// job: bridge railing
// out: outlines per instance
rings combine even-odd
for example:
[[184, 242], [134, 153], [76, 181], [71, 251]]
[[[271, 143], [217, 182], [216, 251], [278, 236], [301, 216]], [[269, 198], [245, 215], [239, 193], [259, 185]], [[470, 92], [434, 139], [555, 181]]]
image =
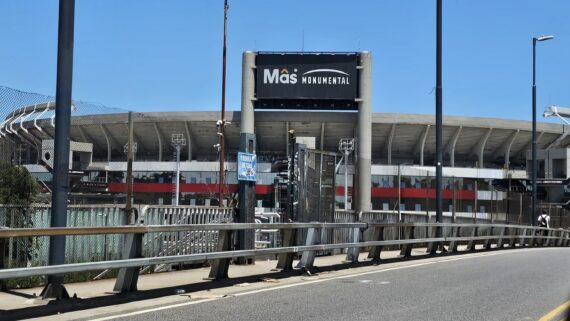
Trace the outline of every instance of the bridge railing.
[[[468, 252], [476, 249], [476, 244], [482, 244], [483, 249], [510, 247], [541, 246], [570, 246], [570, 230], [541, 228], [529, 226], [498, 224], [408, 223], [368, 223], [364, 222], [346, 223], [221, 223], [207, 224], [145, 225], [102, 227], [30, 228], [0, 228], [0, 239], [64, 235], [68, 236], [91, 235], [115, 235], [124, 234], [122, 259], [114, 260], [22, 268], [0, 269], [0, 280], [5, 279], [109, 269], [120, 269], [115, 286], [115, 291], [127, 292], [136, 290], [137, 275], [144, 266], [211, 260], [210, 277], [214, 279], [226, 278], [231, 258], [252, 257], [263, 255], [277, 255], [279, 259], [277, 265], [278, 269], [291, 270], [295, 254], [302, 254], [297, 268], [312, 268], [316, 251], [328, 251], [338, 249], [348, 249], [346, 261], [357, 262], [360, 249], [369, 248], [369, 259], [379, 260], [383, 247], [401, 245], [401, 255], [410, 257], [413, 246], [427, 245], [427, 251], [434, 254], [438, 248], [447, 247], [447, 251], [457, 252], [459, 243], [466, 243]], [[217, 247], [214, 252], [170, 255], [150, 257], [143, 257], [133, 249], [142, 248], [144, 234], [194, 232], [196, 231], [214, 231], [218, 232]], [[235, 231], [256, 229], [280, 230], [282, 236], [281, 247], [243, 250], [232, 250], [232, 235]], [[350, 242], [319, 244], [319, 237], [321, 230], [349, 229]], [[403, 238], [389, 240], [385, 238], [387, 229], [403, 229]], [[299, 230], [307, 230], [305, 244], [295, 244], [297, 239], [296, 234]], [[416, 230], [428, 229], [428, 237], [416, 238]], [[436, 237], [437, 227], [447, 231], [440, 237]], [[363, 231], [371, 231], [371, 237], [363, 238]]]

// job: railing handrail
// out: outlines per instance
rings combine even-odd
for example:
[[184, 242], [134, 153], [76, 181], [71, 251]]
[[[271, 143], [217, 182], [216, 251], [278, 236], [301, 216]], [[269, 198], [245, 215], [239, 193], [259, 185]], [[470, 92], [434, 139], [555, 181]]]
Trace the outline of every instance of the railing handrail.
[[386, 227], [390, 228], [407, 227], [468, 227], [503, 228], [528, 229], [546, 231], [565, 231], [570, 232], [568, 229], [557, 228], [548, 228], [532, 226], [500, 224], [445, 223], [369, 223], [365, 222], [343, 223], [322, 223], [314, 222], [312, 223], [224, 223], [202, 224], [157, 225], [137, 225], [115, 226], [85, 227], [61, 227], [39, 228], [12, 228], [0, 227], [0, 238], [46, 236], [58, 236], [120, 234], [142, 234], [164, 232], [183, 232], [187, 231], [226, 230], [271, 229], [296, 229], [319, 228], [329, 229], [338, 228], [357, 228], [366, 229], [369, 227]]

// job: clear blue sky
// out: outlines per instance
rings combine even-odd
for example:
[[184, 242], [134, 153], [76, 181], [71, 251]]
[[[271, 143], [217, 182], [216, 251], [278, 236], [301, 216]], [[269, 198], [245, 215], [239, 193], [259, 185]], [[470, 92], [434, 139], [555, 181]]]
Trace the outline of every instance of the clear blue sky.
[[[223, 0], [119, 0], [76, 0], [75, 56], [73, 98], [139, 111], [191, 110], [219, 110], [221, 96], [221, 72]], [[346, 51], [369, 50], [374, 54], [373, 89], [374, 112], [433, 113], [435, 74], [435, 0], [372, 0], [368, 1], [328, 0], [230, 0], [228, 27], [228, 66], [227, 105], [230, 110], [239, 110], [241, 82], [241, 54], [243, 50], [298, 51], [303, 49], [303, 33], [305, 51]], [[538, 45], [538, 113], [549, 103], [570, 107], [570, 0], [444, 0], [443, 84], [444, 114], [530, 119], [531, 85], [532, 35], [554, 34], [556, 39]], [[0, 27], [2, 31], [0, 57], [0, 85], [51, 95], [55, 94], [58, 1], [6, 0], [0, 3]]]

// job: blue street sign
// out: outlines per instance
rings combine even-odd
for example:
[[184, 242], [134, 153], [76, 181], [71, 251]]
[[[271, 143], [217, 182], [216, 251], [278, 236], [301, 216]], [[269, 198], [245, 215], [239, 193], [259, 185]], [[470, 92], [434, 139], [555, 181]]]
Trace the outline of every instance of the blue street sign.
[[246, 153], [238, 152], [238, 163], [237, 161], [238, 180], [251, 181], [256, 181], [256, 172], [257, 168], [256, 155], [251, 153]]

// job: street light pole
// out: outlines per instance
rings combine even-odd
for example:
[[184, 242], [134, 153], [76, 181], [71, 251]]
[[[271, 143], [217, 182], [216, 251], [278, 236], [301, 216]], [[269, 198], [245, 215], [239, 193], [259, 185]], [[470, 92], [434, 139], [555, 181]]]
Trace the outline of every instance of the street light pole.
[[[435, 90], [436, 98], [436, 223], [443, 223], [442, 210], [442, 164], [443, 160], [442, 139], [442, 0], [437, 0], [436, 47], [436, 92]], [[437, 227], [436, 234], [438, 238], [442, 237], [442, 231], [441, 227]]]
[[555, 38], [552, 36], [541, 36], [537, 37], [533, 37], [533, 72], [532, 95], [532, 174], [532, 225], [536, 225], [537, 213], [536, 214], [537, 192], [537, 154], [536, 127], [536, 45], [537, 41], [544, 41], [549, 40]]
[[172, 134], [172, 144], [175, 148], [176, 152], [176, 169], [175, 188], [175, 192], [174, 205], [179, 207], [180, 184], [180, 154], [183, 146], [186, 146], [186, 139], [183, 134]]

